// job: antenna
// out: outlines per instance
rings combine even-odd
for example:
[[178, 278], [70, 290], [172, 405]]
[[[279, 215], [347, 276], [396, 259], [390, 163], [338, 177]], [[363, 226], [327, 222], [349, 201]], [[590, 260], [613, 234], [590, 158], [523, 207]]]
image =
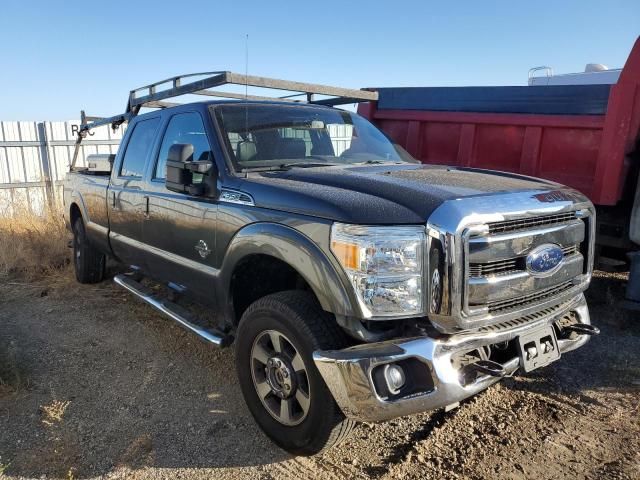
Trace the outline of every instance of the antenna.
[[249, 36], [247, 32], [245, 39], [245, 134], [244, 141], [248, 140], [248, 81], [248, 63], [249, 55], [248, 42]]
[[249, 49], [248, 44], [249, 36], [250, 35], [246, 34], [245, 43], [245, 78], [246, 76], [245, 83], [245, 100], [247, 100], [248, 94], [248, 73], [249, 67], [248, 69], [249, 59]]

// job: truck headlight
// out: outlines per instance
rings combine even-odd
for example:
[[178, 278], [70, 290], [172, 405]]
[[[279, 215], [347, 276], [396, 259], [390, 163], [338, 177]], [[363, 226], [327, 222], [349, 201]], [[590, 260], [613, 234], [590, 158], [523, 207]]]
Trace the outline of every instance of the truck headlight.
[[344, 269], [352, 284], [366, 314], [370, 317], [377, 317], [420, 314], [424, 312], [423, 297], [423, 251], [425, 243], [425, 228], [418, 226], [363, 226], [334, 223], [331, 232], [331, 249]]

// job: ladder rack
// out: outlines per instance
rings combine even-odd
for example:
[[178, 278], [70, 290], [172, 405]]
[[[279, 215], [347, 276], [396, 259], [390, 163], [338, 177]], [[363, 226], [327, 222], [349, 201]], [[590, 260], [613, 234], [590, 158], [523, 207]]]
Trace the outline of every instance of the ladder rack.
[[[75, 167], [81, 142], [89, 130], [100, 126], [109, 125], [114, 129], [136, 116], [142, 107], [149, 108], [167, 108], [180, 105], [166, 100], [188, 94], [254, 101], [275, 101], [316, 104], [332, 106], [369, 101], [377, 101], [379, 92], [366, 90], [353, 89], [240, 74], [226, 71], [185, 74], [173, 77], [134, 89], [130, 91], [125, 113], [109, 117], [88, 116], [81, 110], [81, 124], [77, 136], [71, 167], [72, 171]], [[210, 90], [223, 85], [235, 85], [256, 87], [264, 89], [294, 92], [283, 96], [263, 96]], [[204, 77], [197, 80], [183, 82], [193, 77]], [[316, 99], [316, 94], [329, 98]], [[158, 88], [169, 83], [169, 88]], [[303, 97], [302, 100], [295, 97]]]

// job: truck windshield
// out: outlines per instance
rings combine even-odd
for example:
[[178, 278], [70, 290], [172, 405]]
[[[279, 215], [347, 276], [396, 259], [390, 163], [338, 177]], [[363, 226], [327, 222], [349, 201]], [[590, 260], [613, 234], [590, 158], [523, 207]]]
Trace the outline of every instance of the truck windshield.
[[242, 104], [222, 105], [215, 108], [216, 116], [226, 141], [230, 156], [237, 171], [266, 168], [271, 169], [361, 163], [416, 162], [406, 151], [391, 142], [385, 135], [363, 118], [351, 112], [321, 107], [297, 105]]

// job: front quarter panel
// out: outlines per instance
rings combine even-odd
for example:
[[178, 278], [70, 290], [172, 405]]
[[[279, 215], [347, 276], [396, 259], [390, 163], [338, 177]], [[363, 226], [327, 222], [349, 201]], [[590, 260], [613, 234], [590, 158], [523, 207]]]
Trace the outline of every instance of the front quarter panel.
[[[324, 310], [338, 315], [349, 316], [361, 316], [361, 312], [354, 312], [353, 307], [359, 305], [348, 288], [346, 277], [337, 266], [337, 262], [324, 252], [317, 242], [326, 241], [328, 246], [330, 224], [302, 224], [299, 229], [286, 225], [270, 222], [257, 222], [245, 226], [231, 239], [223, 259], [221, 270], [221, 288], [219, 292], [221, 305], [226, 304], [231, 312], [231, 295], [229, 295], [233, 271], [240, 261], [250, 255], [258, 254], [269, 255], [290, 265], [304, 278], [315, 294]], [[318, 237], [313, 240], [308, 234]]]

